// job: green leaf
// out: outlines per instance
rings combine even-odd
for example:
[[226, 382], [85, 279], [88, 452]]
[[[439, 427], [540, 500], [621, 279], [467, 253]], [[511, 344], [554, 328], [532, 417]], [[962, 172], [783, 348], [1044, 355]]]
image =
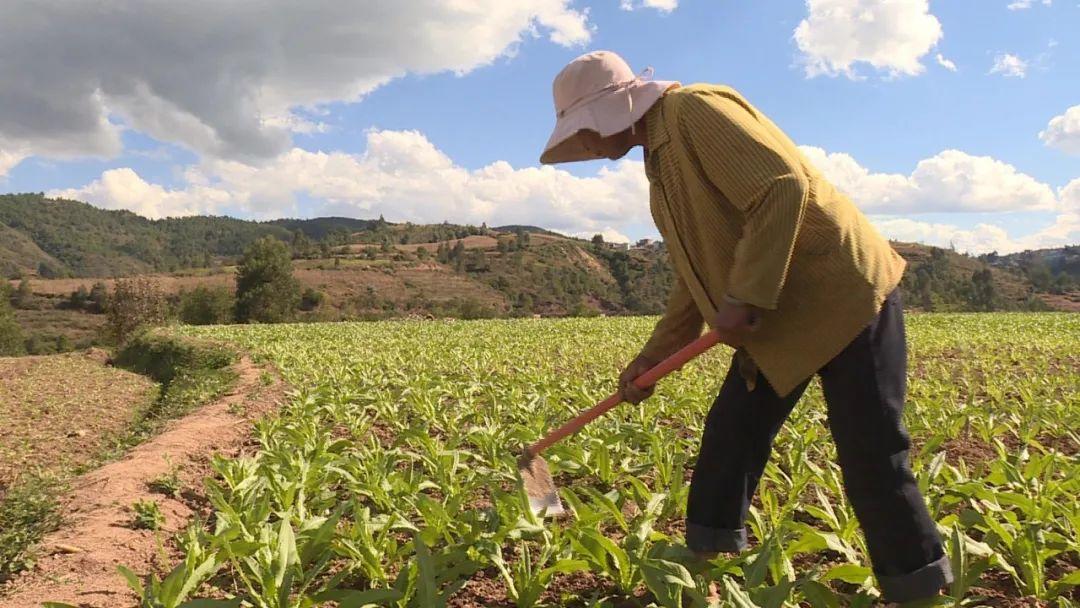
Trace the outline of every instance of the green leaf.
[[754, 590], [751, 595], [755, 602], [763, 608], [781, 608], [790, 596], [791, 592], [795, 585], [794, 581], [784, 580], [778, 584], [768, 587], [759, 588]]
[[722, 580], [724, 589], [725, 597], [734, 608], [760, 608], [740, 586], [725, 575]]
[[343, 502], [314, 532], [309, 534], [305, 533], [301, 538], [302, 546], [299, 557], [301, 564], [307, 564], [312, 562], [318, 554], [322, 552], [331, 541], [338, 522], [349, 505]]
[[821, 578], [826, 581], [833, 580], [838, 580], [852, 584], [859, 585], [865, 585], [872, 575], [872, 569], [855, 564], [844, 564], [832, 568]]
[[281, 608], [289, 608], [289, 595], [291, 591], [292, 570], [298, 560], [295, 538], [292, 528], [287, 518], [283, 518], [279, 524], [278, 541], [276, 552], [274, 579], [275, 586], [278, 592], [277, 605]]
[[436, 599], [438, 594], [435, 569], [430, 551], [422, 539], [420, 533], [414, 533], [414, 540], [415, 556], [417, 567], [417, 582], [418, 600], [420, 605], [433, 607], [437, 605]]
[[1080, 570], [1076, 570], [1063, 578], [1049, 584], [1049, 595], [1048, 599], [1053, 599], [1064, 594], [1074, 587], [1080, 586]]
[[118, 565], [117, 570], [121, 576], [123, 576], [129, 586], [140, 598], [144, 597], [144, 588], [138, 576], [128, 568], [122, 565]]
[[240, 606], [242, 602], [242, 598], [235, 598], [233, 599], [196, 599], [185, 602], [177, 607], [179, 608], [236, 608]]
[[799, 589], [808, 603], [814, 608], [840, 608], [840, 603], [838, 596], [827, 586], [815, 580], [806, 580], [799, 584]]
[[217, 554], [213, 554], [196, 566], [196, 567], [189, 575], [184, 582], [175, 599], [177, 601], [182, 601], [215, 573], [220, 568], [221, 564]]

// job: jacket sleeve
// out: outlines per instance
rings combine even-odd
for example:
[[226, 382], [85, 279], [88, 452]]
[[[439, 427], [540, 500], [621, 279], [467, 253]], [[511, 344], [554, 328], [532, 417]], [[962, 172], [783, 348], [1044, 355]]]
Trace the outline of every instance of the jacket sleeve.
[[799, 160], [774, 138], [751, 110], [730, 97], [692, 93], [683, 96], [679, 108], [679, 127], [688, 145], [692, 161], [699, 164], [705, 176], [745, 217], [743, 232], [736, 246], [727, 292], [732, 298], [765, 309], [775, 309], [786, 278], [795, 242], [808, 198], [808, 184]]
[[701, 334], [703, 325], [703, 319], [684, 281], [678, 277], [671, 291], [664, 315], [656, 325], [650, 338], [640, 353], [654, 362], [658, 362], [681, 348]]

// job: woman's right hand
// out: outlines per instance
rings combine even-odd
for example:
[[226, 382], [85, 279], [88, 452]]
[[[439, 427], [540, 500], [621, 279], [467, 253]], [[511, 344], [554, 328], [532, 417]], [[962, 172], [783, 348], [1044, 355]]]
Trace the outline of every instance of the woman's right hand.
[[634, 404], [639, 403], [652, 395], [655, 387], [651, 386], [644, 389], [639, 388], [633, 384], [633, 380], [640, 376], [656, 365], [656, 363], [646, 357], [639, 355], [628, 365], [620, 375], [618, 381], [619, 391], [623, 400]]

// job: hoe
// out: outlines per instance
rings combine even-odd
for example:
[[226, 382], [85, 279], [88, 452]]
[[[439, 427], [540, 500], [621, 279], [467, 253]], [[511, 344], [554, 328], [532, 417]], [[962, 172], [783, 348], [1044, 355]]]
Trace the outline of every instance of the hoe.
[[[568, 436], [575, 433], [587, 424], [622, 402], [622, 395], [618, 391], [607, 398], [550, 433], [538, 441], [525, 448], [524, 453], [518, 460], [518, 470], [534, 514], [550, 517], [561, 515], [564, 511], [558, 493], [546, 462], [540, 455], [542, 451]], [[708, 332], [659, 363], [632, 382], [641, 389], [650, 386], [718, 343], [721, 336], [713, 330]]]

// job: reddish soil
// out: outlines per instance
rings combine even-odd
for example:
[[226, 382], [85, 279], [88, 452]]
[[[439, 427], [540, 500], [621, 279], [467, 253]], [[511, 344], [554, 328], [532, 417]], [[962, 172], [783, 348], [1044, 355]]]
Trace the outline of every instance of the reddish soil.
[[[231, 392], [183, 418], [171, 422], [161, 434], [131, 451], [126, 457], [73, 480], [73, 490], [61, 500], [68, 523], [45, 539], [41, 546], [45, 554], [34, 567], [0, 589], [0, 608], [24, 608], [48, 601], [62, 601], [84, 608], [112, 608], [138, 604], [116, 569], [119, 564], [127, 566], [140, 575], [168, 567], [159, 558], [174, 559], [171, 536], [185, 526], [200, 504], [201, 478], [212, 453], [236, 455], [249, 437], [251, 420], [276, 409], [283, 402], [284, 384], [275, 374], [268, 385], [261, 380], [262, 369], [245, 356], [235, 368], [239, 377]], [[157, 532], [132, 529], [130, 505], [139, 500], [156, 500], [166, 520]], [[176, 499], [151, 492], [149, 482], [172, 472], [178, 464], [186, 492]]]
[[959, 437], [946, 441], [942, 447], [946, 453], [946, 460], [951, 464], [955, 464], [961, 460], [970, 465], [979, 464], [993, 460], [998, 456], [995, 450], [989, 445], [977, 439]]
[[1052, 308], [1063, 311], [1072, 312], [1080, 312], [1080, 291], [1074, 291], [1062, 295], [1050, 294], [1038, 294], [1036, 295]]
[[[441, 242], [417, 243], [398, 245], [394, 246], [399, 250], [413, 252], [423, 246], [428, 252], [433, 254], [443, 242], [450, 248], [455, 247], [458, 242], [462, 242], [465, 249], [495, 249], [498, 245], [498, 240], [494, 237], [482, 235], [473, 235], [458, 239], [454, 239]], [[362, 251], [363, 247], [369, 247], [373, 245], [353, 245], [349, 247]]]

